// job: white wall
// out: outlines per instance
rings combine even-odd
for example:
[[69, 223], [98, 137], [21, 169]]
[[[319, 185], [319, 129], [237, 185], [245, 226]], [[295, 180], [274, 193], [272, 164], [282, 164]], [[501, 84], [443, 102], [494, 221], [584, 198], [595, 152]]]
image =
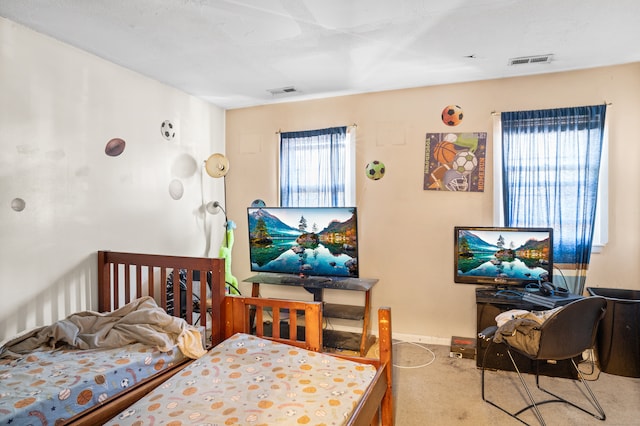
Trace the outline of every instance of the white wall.
[[[97, 308], [96, 285], [96, 251], [102, 249], [167, 254], [200, 256], [217, 253], [223, 232], [222, 215], [205, 217], [200, 210], [201, 199], [224, 201], [222, 179], [202, 178], [202, 165], [211, 153], [224, 151], [224, 111], [186, 94], [44, 36], [0, 17], [0, 218], [0, 340], [22, 330], [54, 321], [78, 310]], [[105, 143], [116, 137], [124, 139], [127, 145], [121, 156], [111, 157], [105, 154]], [[178, 125], [178, 135], [172, 142], [161, 137], [160, 124], [169, 119]], [[176, 201], [169, 195], [169, 184], [174, 178], [182, 182], [185, 194]], [[10, 207], [15, 197], [26, 201], [26, 208], [19, 213]]]

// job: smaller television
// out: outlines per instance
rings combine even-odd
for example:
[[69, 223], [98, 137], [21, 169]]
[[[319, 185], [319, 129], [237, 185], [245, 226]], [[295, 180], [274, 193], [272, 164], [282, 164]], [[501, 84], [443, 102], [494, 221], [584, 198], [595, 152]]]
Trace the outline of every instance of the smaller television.
[[454, 281], [457, 283], [483, 285], [492, 285], [497, 287], [516, 286], [525, 286], [530, 283], [551, 282], [553, 266], [553, 228], [480, 227], [471, 227], [455, 226], [454, 231], [454, 243], [455, 247], [454, 260]]
[[272, 273], [293, 274], [301, 276], [350, 277], [359, 278], [358, 250], [357, 211], [355, 207], [248, 207], [249, 244], [251, 271]]

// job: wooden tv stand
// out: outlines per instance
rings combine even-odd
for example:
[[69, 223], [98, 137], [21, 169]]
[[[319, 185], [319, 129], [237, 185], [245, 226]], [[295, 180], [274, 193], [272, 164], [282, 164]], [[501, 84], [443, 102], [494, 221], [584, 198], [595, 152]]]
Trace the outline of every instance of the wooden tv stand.
[[[323, 333], [323, 343], [325, 347], [351, 350], [359, 352], [360, 356], [365, 356], [372, 344], [374, 339], [370, 332], [371, 327], [370, 318], [370, 291], [379, 279], [340, 277], [333, 277], [311, 276], [301, 277], [294, 275], [270, 273], [259, 273], [242, 281], [252, 283], [252, 297], [259, 297], [260, 284], [302, 287], [313, 295], [314, 301], [323, 302], [323, 317], [328, 318], [338, 318], [362, 322], [362, 333], [356, 333], [325, 329]], [[326, 303], [323, 299], [323, 289], [328, 289], [364, 292], [364, 305], [360, 306]]]

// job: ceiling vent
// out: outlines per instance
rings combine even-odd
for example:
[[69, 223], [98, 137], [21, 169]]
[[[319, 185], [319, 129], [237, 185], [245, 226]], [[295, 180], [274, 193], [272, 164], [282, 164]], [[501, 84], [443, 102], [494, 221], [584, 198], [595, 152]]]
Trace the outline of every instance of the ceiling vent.
[[274, 89], [269, 89], [268, 91], [274, 96], [284, 95], [296, 93], [299, 91], [294, 87], [292, 86], [287, 86], [289, 87], [285, 87]]
[[538, 63], [550, 63], [553, 57], [552, 53], [545, 55], [540, 55], [523, 57], [513, 58], [509, 59], [508, 65], [518, 65]]

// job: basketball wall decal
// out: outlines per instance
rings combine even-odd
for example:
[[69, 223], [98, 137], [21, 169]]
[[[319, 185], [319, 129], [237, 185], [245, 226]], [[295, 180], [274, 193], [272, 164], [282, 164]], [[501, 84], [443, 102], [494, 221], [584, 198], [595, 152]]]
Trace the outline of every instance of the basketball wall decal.
[[443, 164], [450, 164], [455, 158], [457, 154], [456, 148], [453, 143], [446, 141], [441, 141], [436, 144], [434, 151], [434, 157], [438, 163]]
[[448, 126], [456, 126], [460, 124], [463, 118], [463, 112], [462, 108], [458, 105], [453, 104], [445, 107], [442, 112], [441, 116], [442, 122]]
[[119, 138], [113, 138], [106, 144], [105, 151], [106, 154], [113, 157], [121, 155], [125, 148], [126, 143], [123, 139]]

